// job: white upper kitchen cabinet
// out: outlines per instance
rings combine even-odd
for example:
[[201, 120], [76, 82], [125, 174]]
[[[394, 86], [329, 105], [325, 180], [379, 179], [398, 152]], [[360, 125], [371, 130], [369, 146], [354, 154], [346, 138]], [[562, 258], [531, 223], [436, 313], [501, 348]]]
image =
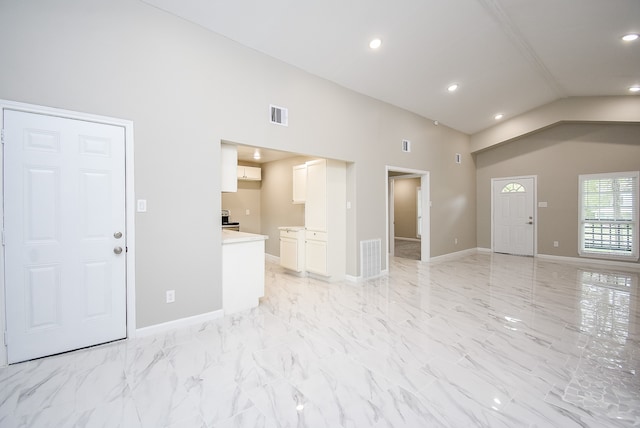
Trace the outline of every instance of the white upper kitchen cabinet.
[[307, 174], [306, 189], [307, 194], [305, 204], [305, 227], [310, 230], [321, 231], [327, 231], [327, 160], [316, 160], [308, 162], [306, 170]]
[[261, 168], [257, 167], [243, 166], [237, 166], [237, 180], [257, 181], [261, 181]]
[[293, 166], [293, 183], [292, 204], [304, 204], [306, 200], [306, 188], [307, 168], [306, 164]]
[[237, 192], [237, 177], [236, 173], [237, 163], [237, 147], [231, 144], [221, 143], [221, 192]]

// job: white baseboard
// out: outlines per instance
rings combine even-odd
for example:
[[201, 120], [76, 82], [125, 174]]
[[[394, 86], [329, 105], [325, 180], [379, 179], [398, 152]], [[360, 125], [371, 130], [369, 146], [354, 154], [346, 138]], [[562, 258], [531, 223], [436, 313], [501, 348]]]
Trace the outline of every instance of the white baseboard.
[[280, 262], [280, 257], [266, 253], [265, 254], [265, 261], [277, 264], [281, 263]]
[[566, 263], [582, 265], [594, 265], [609, 266], [619, 268], [620, 267], [636, 271], [640, 271], [640, 264], [633, 262], [626, 262], [610, 260], [597, 259], [560, 256], [541, 254], [537, 254], [536, 258], [562, 263]]
[[[636, 271], [640, 271], [640, 264], [633, 262], [629, 262], [610, 260], [599, 259], [562, 256], [543, 254], [536, 254], [534, 257], [545, 260], [554, 261], [560, 263], [568, 263], [582, 265], [593, 265], [593, 264], [620, 268], [620, 267]], [[478, 253], [494, 253], [490, 248], [483, 248], [479, 247], [475, 249]], [[450, 256], [449, 255], [441, 256], [442, 257]], [[451, 254], [457, 254], [456, 252]]]
[[215, 311], [179, 319], [146, 327], [140, 328], [136, 330], [136, 337], [143, 337], [165, 332], [169, 330], [186, 327], [205, 322], [224, 317], [224, 311], [222, 309]]
[[399, 237], [395, 236], [394, 239], [399, 240], [408, 241], [417, 242], [421, 242], [421, 239], [417, 238]]
[[456, 259], [462, 257], [475, 254], [480, 250], [477, 248], [471, 248], [455, 252], [429, 258], [429, 262], [448, 260]]

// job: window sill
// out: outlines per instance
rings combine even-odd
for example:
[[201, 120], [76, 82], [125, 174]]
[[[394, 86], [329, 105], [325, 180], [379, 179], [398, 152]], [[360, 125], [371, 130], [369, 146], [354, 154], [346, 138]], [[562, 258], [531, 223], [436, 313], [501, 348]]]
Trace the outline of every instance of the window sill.
[[588, 252], [580, 251], [579, 254], [580, 257], [600, 259], [606, 260], [619, 261], [633, 262], [637, 262], [639, 259], [638, 255], [625, 256], [606, 254]]

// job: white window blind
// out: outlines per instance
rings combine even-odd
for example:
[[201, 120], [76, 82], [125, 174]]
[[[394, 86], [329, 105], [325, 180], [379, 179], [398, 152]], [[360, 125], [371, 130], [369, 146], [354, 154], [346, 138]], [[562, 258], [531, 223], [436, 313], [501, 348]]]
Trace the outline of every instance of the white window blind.
[[606, 174], [579, 175], [580, 197], [580, 255], [597, 256], [611, 258], [638, 259], [638, 171]]

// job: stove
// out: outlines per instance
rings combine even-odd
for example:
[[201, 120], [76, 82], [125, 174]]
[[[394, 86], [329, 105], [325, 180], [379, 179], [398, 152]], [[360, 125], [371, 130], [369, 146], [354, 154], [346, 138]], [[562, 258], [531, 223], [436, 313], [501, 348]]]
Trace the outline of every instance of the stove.
[[221, 220], [222, 228], [228, 230], [232, 230], [239, 231], [239, 222], [231, 222], [229, 221], [230, 215], [230, 210], [221, 210]]

